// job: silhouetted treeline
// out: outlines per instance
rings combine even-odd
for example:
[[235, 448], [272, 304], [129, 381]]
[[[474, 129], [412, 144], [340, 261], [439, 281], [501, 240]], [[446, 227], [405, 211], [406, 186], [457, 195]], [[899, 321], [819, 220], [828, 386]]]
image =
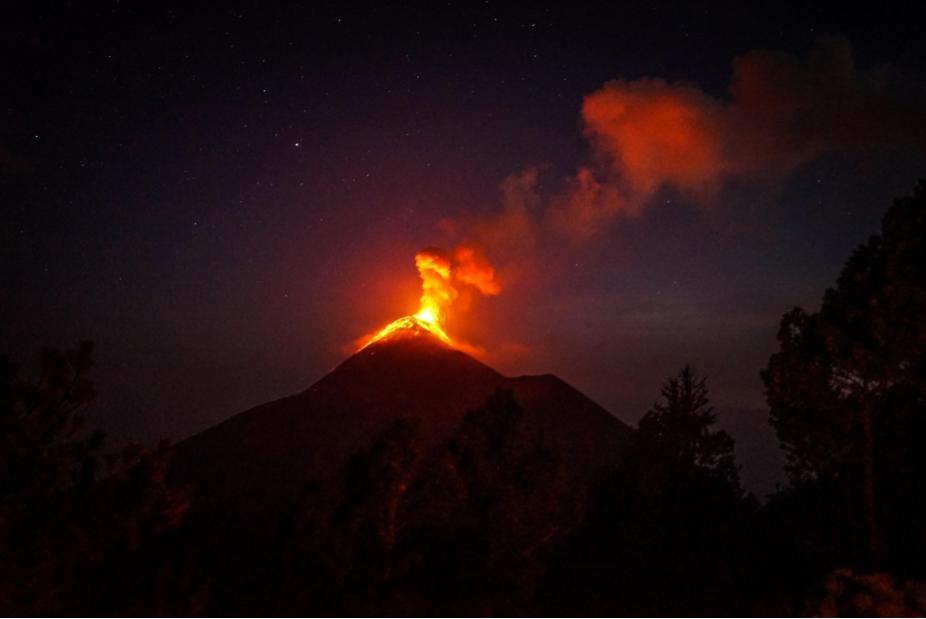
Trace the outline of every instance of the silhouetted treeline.
[[174, 545], [172, 536], [189, 506], [188, 492], [165, 483], [171, 450], [166, 441], [149, 450], [133, 444], [113, 452], [105, 452], [102, 433], [85, 431], [81, 411], [96, 395], [90, 378], [92, 346], [86, 341], [73, 351], [42, 350], [39, 379], [33, 383], [21, 378], [16, 365], [0, 357], [0, 607], [4, 614], [42, 615], [123, 612], [185, 613], [197, 610], [195, 590], [201, 583], [185, 580], [183, 552]]
[[[841, 566], [896, 575], [899, 580], [914, 582], [926, 578], [926, 451], [922, 450], [926, 432], [926, 183], [921, 182], [912, 196], [896, 200], [883, 219], [882, 232], [852, 253], [833, 288], [826, 291], [820, 311], [811, 314], [797, 307], [783, 317], [778, 335], [780, 348], [763, 372], [771, 420], [786, 455], [791, 487], [773, 497], [765, 510], [768, 553], [775, 565], [794, 564], [792, 576], [806, 582], [817, 579], [821, 571]], [[926, 592], [918, 594], [919, 614], [926, 612]]]
[[716, 427], [706, 379], [688, 365], [666, 381], [657, 402], [641, 419], [630, 446], [622, 446], [618, 464], [581, 476], [544, 440], [509, 392], [499, 391], [468, 415], [442, 445], [426, 448], [415, 422], [400, 420], [342, 465], [337, 474], [306, 488], [252, 574], [223, 584], [230, 575], [198, 560], [198, 545], [183, 523], [195, 489], [172, 487], [166, 480], [171, 448], [104, 450], [101, 436], [82, 429], [80, 411], [92, 398], [90, 345], [67, 352], [44, 351], [39, 380], [30, 383], [5, 359], [0, 368], [0, 609], [7, 614], [107, 613], [160, 614], [263, 612], [270, 614], [717, 614], [914, 615], [926, 613], [926, 348], [926, 185], [920, 184], [913, 196], [897, 200], [884, 219], [882, 231], [852, 255], [817, 313], [796, 309], [782, 317], [778, 349], [763, 372], [772, 423], [787, 456], [789, 485], [761, 502], [741, 488], [732, 437]]
[[591, 482], [587, 517], [581, 530], [562, 548], [556, 569], [545, 590], [560, 611], [590, 614], [689, 614], [695, 609], [734, 609], [740, 599], [742, 568], [739, 550], [756, 503], [740, 489], [732, 437], [714, 427], [714, 415], [710, 406], [705, 379], [687, 366], [663, 386], [662, 399], [640, 420], [634, 443], [620, 466], [604, 471]]
[[478, 614], [515, 612], [531, 599], [551, 552], [581, 521], [582, 485], [569, 477], [556, 454], [541, 445], [525, 423], [523, 412], [508, 392], [499, 391], [467, 416], [445, 445], [429, 453], [421, 449], [414, 424], [400, 420], [367, 449], [352, 458], [333, 480], [305, 496], [283, 538], [282, 574], [279, 583], [285, 587], [284, 595], [272, 597], [285, 601], [279, 611], [311, 612], [321, 608], [329, 612], [356, 614], [443, 612]]

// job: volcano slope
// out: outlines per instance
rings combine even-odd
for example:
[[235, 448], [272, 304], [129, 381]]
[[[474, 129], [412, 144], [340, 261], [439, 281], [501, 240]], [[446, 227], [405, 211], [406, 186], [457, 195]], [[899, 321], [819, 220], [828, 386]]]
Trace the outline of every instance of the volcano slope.
[[525, 420], [545, 444], [559, 451], [564, 465], [582, 477], [601, 466], [617, 462], [633, 430], [565, 382], [553, 375], [506, 377], [468, 355], [450, 347], [424, 329], [404, 329], [357, 352], [304, 392], [250, 409], [178, 444], [172, 474], [175, 482], [190, 485], [195, 493], [188, 520], [194, 535], [218, 563], [259, 561], [259, 549], [273, 543], [273, 535], [310, 485], [331, 476], [350, 457], [399, 419], [416, 420], [425, 446], [436, 446], [449, 437], [467, 412], [483, 403], [496, 389], [510, 390], [525, 412]]

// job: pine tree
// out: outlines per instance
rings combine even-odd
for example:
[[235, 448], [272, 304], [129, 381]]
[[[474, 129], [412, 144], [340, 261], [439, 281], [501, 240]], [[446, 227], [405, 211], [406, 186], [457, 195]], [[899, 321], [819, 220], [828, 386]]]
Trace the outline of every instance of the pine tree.
[[734, 488], [739, 488], [738, 468], [736, 464], [733, 439], [727, 432], [713, 428], [716, 416], [710, 402], [706, 378], [699, 376], [690, 365], [686, 365], [675, 377], [669, 379], [662, 388], [662, 401], [657, 402], [638, 424], [638, 439], [641, 449], [650, 453], [660, 463], [666, 475], [687, 476], [693, 474], [705, 474], [727, 483]]
[[778, 335], [780, 350], [772, 356], [763, 374], [772, 423], [788, 458], [788, 470], [794, 486], [814, 482], [840, 485], [850, 497], [849, 510], [861, 504], [869, 562], [878, 563], [884, 559], [884, 517], [890, 518], [896, 553], [922, 556], [926, 551], [926, 539], [916, 522], [926, 515], [926, 506], [919, 485], [926, 466], [920, 445], [926, 436], [926, 248], [926, 183], [921, 182], [911, 197], [896, 200], [883, 219], [881, 236], [875, 236], [853, 253], [840, 274], [835, 288], [826, 291], [820, 311], [810, 314], [797, 307], [783, 317]]

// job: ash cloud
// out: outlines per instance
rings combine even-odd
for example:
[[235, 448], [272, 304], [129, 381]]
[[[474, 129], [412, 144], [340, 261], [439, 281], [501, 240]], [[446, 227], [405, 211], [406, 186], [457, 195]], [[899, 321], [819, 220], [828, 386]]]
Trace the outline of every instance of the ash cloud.
[[[725, 94], [718, 97], [689, 82], [670, 82], [657, 77], [609, 81], [584, 97], [581, 113], [583, 133], [589, 144], [589, 155], [567, 177], [555, 178], [547, 165], [531, 165], [512, 174], [500, 183], [501, 202], [493, 214], [466, 214], [440, 223], [451, 244], [470, 248], [479, 266], [472, 269], [474, 281], [491, 280], [489, 288], [475, 287], [485, 294], [496, 294], [517, 280], [520, 288], [552, 277], [556, 262], [550, 251], [568, 253], [573, 245], [598, 237], [620, 220], [638, 217], [653, 203], [658, 192], [669, 188], [690, 203], [711, 206], [728, 183], [757, 184], [771, 190], [802, 166], [828, 154], [845, 153], [869, 161], [891, 150], [926, 154], [926, 94], [919, 83], [888, 66], [858, 68], [849, 41], [839, 36], [819, 38], [805, 58], [779, 51], [753, 50], [733, 59], [730, 84]], [[456, 273], [467, 273], [468, 267], [457, 267]], [[494, 272], [485, 257], [489, 256], [495, 266]]]
[[578, 171], [564, 195], [553, 201], [554, 221], [561, 230], [580, 235], [591, 235], [619, 214], [636, 215], [659, 188], [669, 186], [702, 203], [708, 203], [729, 180], [780, 180], [799, 167], [829, 153], [844, 152], [865, 156], [903, 147], [926, 152], [926, 98], [923, 91], [888, 66], [858, 69], [850, 44], [842, 37], [820, 37], [805, 60], [789, 53], [759, 50], [735, 58], [728, 96], [716, 98], [690, 83], [671, 83], [655, 77], [631, 81], [613, 80], [585, 97], [582, 109], [583, 129], [593, 149], [592, 162]]
[[868, 158], [896, 148], [926, 153], [926, 94], [921, 86], [887, 65], [858, 68], [849, 42], [843, 37], [820, 37], [805, 59], [786, 52], [758, 50], [734, 58], [728, 94], [717, 98], [690, 82], [669, 82], [657, 77], [610, 81], [584, 98], [581, 113], [584, 134], [590, 145], [590, 157], [552, 191], [541, 189], [544, 168], [531, 167], [510, 176], [501, 184], [502, 206], [494, 216], [477, 220], [461, 218], [454, 229], [475, 239], [494, 254], [509, 252], [513, 246], [531, 247], [538, 235], [551, 232], [579, 239], [596, 236], [617, 218], [639, 216], [659, 190], [669, 187], [700, 204], [709, 205], [728, 181], [780, 182], [796, 169], [830, 153], [847, 153]]

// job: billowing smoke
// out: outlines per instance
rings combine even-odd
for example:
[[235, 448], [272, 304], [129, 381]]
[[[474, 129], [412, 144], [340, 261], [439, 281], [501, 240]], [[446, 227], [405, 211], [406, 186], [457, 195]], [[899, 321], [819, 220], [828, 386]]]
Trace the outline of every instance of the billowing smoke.
[[554, 190], [541, 191], [542, 168], [528, 167], [502, 182], [502, 204], [497, 214], [487, 219], [460, 218], [452, 228], [481, 243], [492, 253], [508, 251], [513, 245], [531, 246], [539, 234], [564, 234], [577, 239], [596, 235], [621, 216], [635, 217], [647, 207], [658, 190], [669, 187], [697, 203], [709, 204], [728, 181], [778, 181], [803, 165], [829, 153], [849, 153], [864, 157], [891, 149], [906, 148], [926, 153], [926, 92], [888, 66], [858, 69], [849, 43], [842, 37], [825, 37], [818, 40], [806, 59], [784, 52], [752, 51], [734, 59], [730, 89], [725, 97], [712, 96], [690, 82], [671, 83], [657, 77], [610, 81], [585, 97], [580, 115], [592, 153], [573, 175], [552, 183]]
[[501, 293], [501, 286], [496, 278], [494, 269], [480, 250], [473, 246], [461, 245], [453, 250], [452, 273], [454, 279], [464, 284], [472, 286], [484, 295], [493, 296]]
[[479, 249], [473, 246], [462, 244], [449, 253], [437, 248], [428, 248], [418, 252], [415, 257], [416, 266], [422, 281], [421, 307], [430, 321], [443, 322], [446, 310], [468, 291], [467, 287], [474, 289], [483, 295], [492, 296], [501, 293], [501, 286], [496, 278], [494, 269]]
[[[552, 180], [545, 166], [531, 166], [513, 174], [501, 183], [501, 206], [491, 217], [464, 215], [441, 223], [450, 238], [465, 245], [452, 253], [454, 277], [487, 294], [498, 294], [502, 281], [513, 278], [532, 261], [530, 252], [537, 243], [560, 239], [581, 240], [599, 235], [619, 218], [639, 216], [663, 188], [683, 194], [687, 202], [709, 205], [729, 181], [775, 183], [802, 166], [830, 153], [847, 153], [864, 157], [891, 149], [906, 149], [926, 153], [926, 96], [913, 82], [887, 66], [858, 69], [849, 42], [837, 36], [819, 39], [805, 60], [784, 52], [750, 51], [734, 59], [730, 86], [725, 96], [715, 96], [688, 82], [672, 83], [656, 77], [610, 81], [584, 98], [581, 112], [584, 134], [590, 144], [590, 155], [569, 177]], [[488, 253], [503, 267], [498, 277], [483, 254]]]
[[658, 78], [610, 81], [585, 97], [582, 108], [583, 128], [592, 148], [592, 158], [567, 183], [566, 191], [552, 199], [549, 215], [554, 228], [581, 236], [594, 234], [617, 216], [638, 214], [659, 188], [670, 187], [701, 203], [709, 203], [728, 180], [779, 180], [801, 166], [829, 153], [848, 152], [863, 156], [888, 149], [909, 148], [926, 152], [926, 96], [888, 66], [858, 69], [849, 43], [842, 37], [819, 38], [806, 60], [784, 52], [752, 51], [734, 59], [732, 81], [726, 98], [713, 97], [691, 83], [670, 83]]
[[426, 319], [430, 322], [440, 321], [445, 309], [455, 301], [459, 293], [452, 283], [451, 266], [450, 261], [443, 250], [430, 248], [418, 252], [415, 257], [415, 262], [422, 283], [421, 312], [425, 314]]

